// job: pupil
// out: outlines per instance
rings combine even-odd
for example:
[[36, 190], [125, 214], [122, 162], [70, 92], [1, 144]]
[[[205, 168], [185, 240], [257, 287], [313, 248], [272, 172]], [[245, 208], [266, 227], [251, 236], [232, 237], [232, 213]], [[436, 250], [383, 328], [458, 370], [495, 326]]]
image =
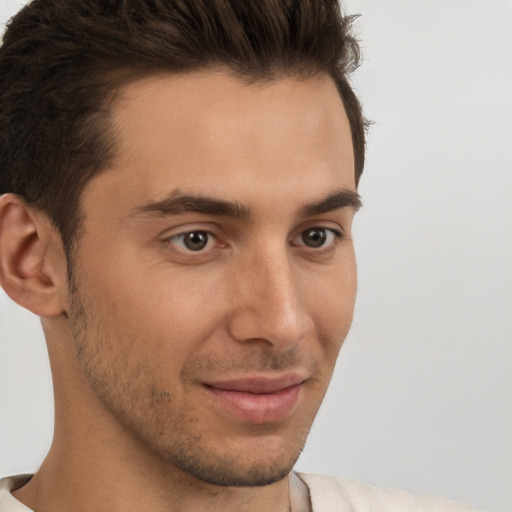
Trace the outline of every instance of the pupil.
[[310, 247], [318, 247], [322, 246], [325, 242], [327, 236], [326, 234], [326, 230], [322, 229], [312, 229], [305, 232], [302, 237], [305, 244]]
[[190, 250], [197, 251], [201, 250], [207, 245], [208, 239], [208, 234], [205, 232], [200, 231], [194, 232], [187, 233], [184, 239], [185, 246]]

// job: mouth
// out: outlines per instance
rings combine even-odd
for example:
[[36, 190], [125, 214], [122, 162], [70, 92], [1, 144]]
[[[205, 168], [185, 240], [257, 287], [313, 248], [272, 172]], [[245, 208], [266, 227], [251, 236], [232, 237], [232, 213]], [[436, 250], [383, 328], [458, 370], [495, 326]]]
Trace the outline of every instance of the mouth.
[[202, 384], [213, 400], [215, 404], [228, 414], [248, 423], [260, 424], [277, 422], [289, 417], [298, 406], [306, 379], [297, 374], [290, 374], [274, 378], [262, 377], [249, 377]]

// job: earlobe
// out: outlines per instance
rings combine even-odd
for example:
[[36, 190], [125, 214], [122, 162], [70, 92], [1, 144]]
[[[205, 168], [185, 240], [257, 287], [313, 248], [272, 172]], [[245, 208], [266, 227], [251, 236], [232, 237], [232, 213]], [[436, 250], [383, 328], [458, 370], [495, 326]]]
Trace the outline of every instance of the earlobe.
[[27, 204], [19, 197], [13, 194], [0, 195], [0, 285], [13, 300], [25, 308], [42, 317], [52, 317], [63, 313], [62, 292], [61, 288], [64, 284], [62, 276], [65, 276], [65, 268], [60, 269], [49, 255], [55, 254], [55, 245], [59, 243], [58, 237], [44, 214]]

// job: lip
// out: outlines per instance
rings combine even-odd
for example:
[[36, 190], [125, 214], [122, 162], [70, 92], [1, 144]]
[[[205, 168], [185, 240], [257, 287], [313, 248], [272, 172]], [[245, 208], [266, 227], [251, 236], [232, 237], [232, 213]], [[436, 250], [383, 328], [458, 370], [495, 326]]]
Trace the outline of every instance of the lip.
[[277, 377], [261, 377], [257, 376], [213, 382], [204, 384], [204, 388], [213, 399], [216, 405], [229, 414], [245, 422], [260, 424], [276, 422], [284, 419], [293, 413], [299, 402], [303, 385], [306, 379], [298, 374], [289, 374]]

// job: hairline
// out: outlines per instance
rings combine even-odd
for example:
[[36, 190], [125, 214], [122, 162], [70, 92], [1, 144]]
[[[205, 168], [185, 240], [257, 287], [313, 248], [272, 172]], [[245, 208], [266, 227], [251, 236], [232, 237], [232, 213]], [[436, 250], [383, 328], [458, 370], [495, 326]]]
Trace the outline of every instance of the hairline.
[[[99, 167], [88, 175], [76, 198], [76, 216], [70, 233], [62, 233], [60, 227], [56, 227], [63, 241], [67, 264], [68, 279], [71, 284], [80, 240], [84, 233], [84, 224], [86, 216], [82, 206], [82, 199], [84, 191], [90, 181], [105, 172], [109, 172], [109, 164], [115, 158], [119, 143], [120, 127], [115, 125], [113, 119], [117, 107], [122, 108], [124, 91], [138, 82], [164, 76], [181, 76], [193, 74], [226, 73], [242, 82], [245, 86], [265, 85], [279, 80], [290, 79], [301, 81], [310, 80], [322, 76], [333, 81], [337, 91], [340, 102], [349, 121], [351, 129], [351, 146], [353, 150], [354, 168], [354, 175], [357, 190], [357, 177], [355, 145], [352, 133], [352, 124], [336, 77], [333, 72], [323, 69], [314, 69], [314, 66], [289, 69], [276, 67], [271, 73], [243, 72], [225, 64], [220, 63], [209, 63], [188, 69], [177, 70], [147, 67], [149, 68], [123, 66], [103, 74], [101, 80], [108, 91], [107, 95], [99, 105], [98, 109], [104, 116], [98, 129], [100, 137], [104, 140], [108, 140], [109, 146], [108, 155]], [[89, 118], [84, 124], [90, 123]]]

